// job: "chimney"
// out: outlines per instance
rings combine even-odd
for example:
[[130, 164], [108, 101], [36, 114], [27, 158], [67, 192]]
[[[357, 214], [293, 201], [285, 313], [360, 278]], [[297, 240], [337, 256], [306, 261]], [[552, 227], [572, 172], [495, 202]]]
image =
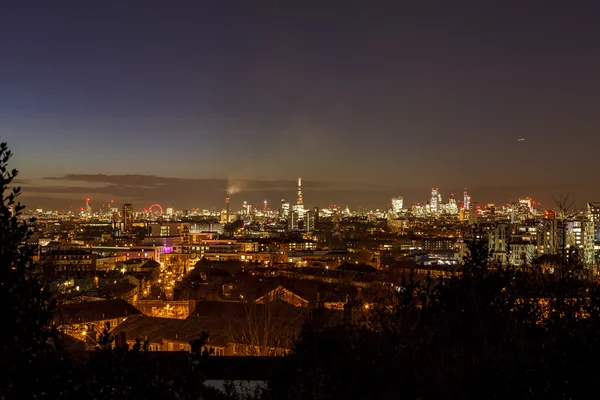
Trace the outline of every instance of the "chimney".
[[228, 196], [226, 196], [226, 223], [229, 223], [230, 221], [230, 197]]

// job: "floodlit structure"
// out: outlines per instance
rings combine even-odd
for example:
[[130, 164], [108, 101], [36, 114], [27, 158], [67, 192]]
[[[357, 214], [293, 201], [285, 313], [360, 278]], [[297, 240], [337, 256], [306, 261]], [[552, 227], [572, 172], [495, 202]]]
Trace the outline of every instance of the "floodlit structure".
[[430, 207], [430, 212], [435, 213], [439, 212], [439, 189], [437, 188], [432, 188], [431, 194]]
[[394, 213], [398, 213], [402, 212], [403, 208], [403, 197], [395, 197], [397, 198], [392, 198], [392, 210]]

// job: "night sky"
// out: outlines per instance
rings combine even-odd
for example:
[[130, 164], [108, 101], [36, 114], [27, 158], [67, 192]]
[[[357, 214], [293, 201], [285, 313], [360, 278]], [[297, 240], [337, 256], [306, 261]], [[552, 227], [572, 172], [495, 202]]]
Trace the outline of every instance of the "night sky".
[[12, 165], [21, 171], [25, 203], [31, 207], [79, 207], [87, 195], [97, 203], [130, 201], [141, 208], [155, 202], [174, 207], [220, 207], [229, 183], [235, 183], [234, 202], [294, 200], [295, 180], [301, 175], [305, 183], [305, 202], [312, 205], [387, 206], [392, 195], [403, 195], [408, 203], [427, 199], [430, 187], [439, 187], [445, 197], [466, 187], [476, 201], [502, 203], [530, 194], [549, 206], [552, 197], [568, 192], [580, 203], [600, 200], [597, 157], [600, 146], [600, 9], [594, 2], [538, 1], [279, 1], [28, 1], [20, 0], [0, 5], [0, 140], [7, 141], [15, 154]]

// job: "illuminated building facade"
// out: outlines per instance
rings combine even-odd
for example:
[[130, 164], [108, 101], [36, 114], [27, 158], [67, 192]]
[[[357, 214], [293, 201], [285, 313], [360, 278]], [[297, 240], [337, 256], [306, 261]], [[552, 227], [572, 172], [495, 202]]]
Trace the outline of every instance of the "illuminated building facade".
[[403, 197], [395, 197], [397, 198], [392, 198], [392, 211], [395, 213], [401, 213], [403, 209]]
[[587, 206], [587, 211], [588, 217], [592, 223], [592, 227], [594, 234], [594, 260], [596, 264], [600, 264], [600, 202], [590, 202]]
[[519, 204], [520, 204], [527, 208], [530, 213], [534, 213], [533, 212], [532, 200], [530, 198], [527, 198], [523, 199], [519, 199]]
[[133, 205], [131, 204], [124, 204], [122, 211], [123, 232], [130, 233], [133, 231]]
[[431, 194], [430, 207], [430, 212], [435, 213], [439, 212], [439, 189], [437, 188], [432, 188]]
[[303, 223], [303, 230], [310, 232], [314, 230], [315, 222], [315, 216], [314, 211], [308, 211], [305, 213], [305, 217]]
[[283, 220], [287, 220], [290, 214], [290, 203], [285, 201], [286, 200], [282, 199], [279, 211], [279, 218]]
[[288, 230], [299, 230], [300, 228], [300, 221], [299, 213], [296, 211], [292, 211], [289, 216], [288, 221]]
[[85, 216], [89, 217], [90, 219], [92, 216], [92, 212], [91, 199], [89, 198], [86, 199], [85, 208]]
[[305, 213], [303, 201], [302, 186], [302, 182], [301, 178], [298, 178], [297, 204], [293, 207], [293, 211], [298, 214], [297, 215], [298, 219], [301, 220], [304, 218], [304, 213]]
[[298, 178], [298, 183], [297, 202], [297, 206], [302, 207], [303, 207], [303, 203], [302, 186], [302, 182], [301, 178]]

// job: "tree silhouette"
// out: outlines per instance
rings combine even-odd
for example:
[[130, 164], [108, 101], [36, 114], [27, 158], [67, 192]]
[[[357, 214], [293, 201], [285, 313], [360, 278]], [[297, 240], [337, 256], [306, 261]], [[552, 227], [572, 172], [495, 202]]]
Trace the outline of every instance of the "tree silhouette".
[[28, 223], [20, 219], [24, 207], [18, 202], [21, 188], [12, 186], [18, 171], [8, 169], [8, 162], [12, 155], [6, 143], [0, 143], [0, 152], [0, 289], [1, 315], [3, 323], [0, 361], [1, 377], [0, 398], [29, 398], [38, 390], [32, 384], [32, 379], [41, 384], [52, 380], [52, 372], [45, 369], [49, 362], [53, 361], [56, 345], [54, 332], [49, 325], [53, 303], [48, 291], [44, 291], [38, 280], [38, 272], [33, 261], [34, 248], [26, 243], [29, 236]]

